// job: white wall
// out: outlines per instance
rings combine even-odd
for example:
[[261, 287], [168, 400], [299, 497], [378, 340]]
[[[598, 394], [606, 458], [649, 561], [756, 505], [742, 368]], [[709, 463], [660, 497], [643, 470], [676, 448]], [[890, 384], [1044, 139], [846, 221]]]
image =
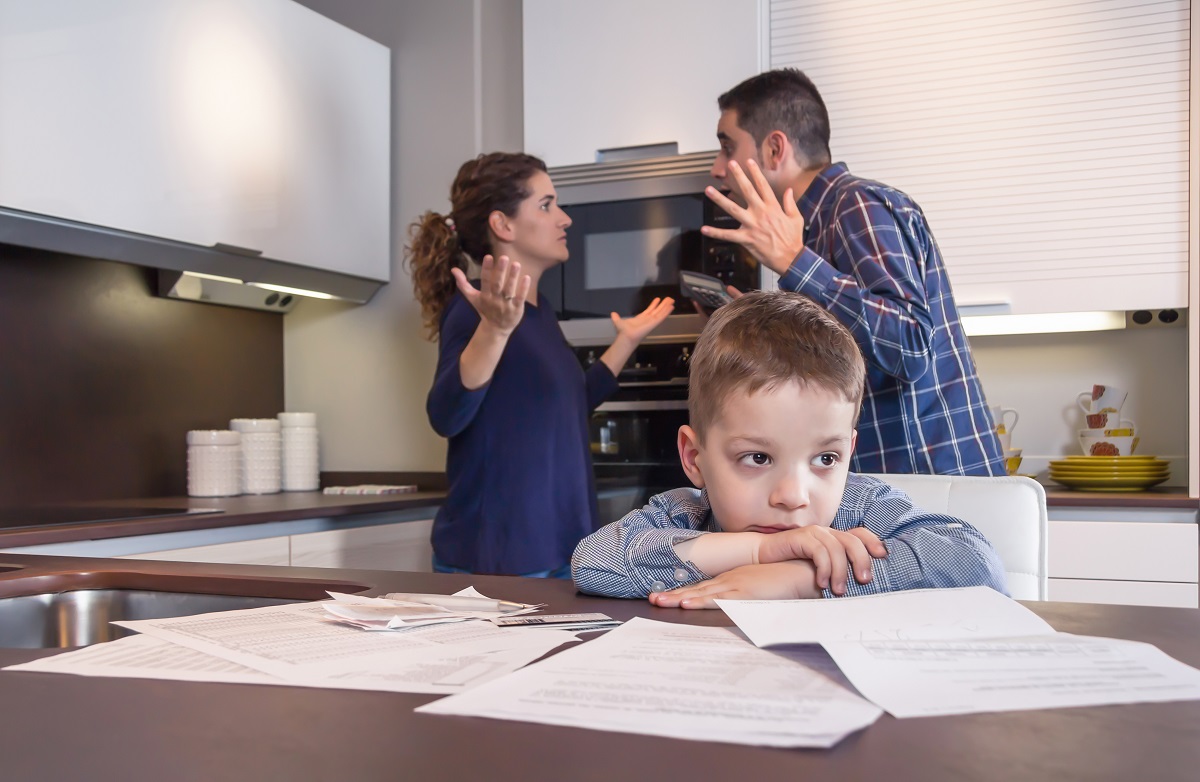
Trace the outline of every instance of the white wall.
[[436, 346], [424, 339], [421, 317], [402, 260], [408, 225], [426, 209], [447, 210], [450, 183], [460, 164], [479, 152], [500, 149], [520, 150], [522, 141], [521, 0], [300, 0], [303, 4], [392, 48], [392, 280], [364, 307], [305, 299], [285, 319], [285, 392], [287, 409], [317, 412], [323, 470], [443, 470], [446, 444], [430, 428], [423, 408], [436, 357]]
[[1172, 476], [1166, 485], [1187, 486], [1188, 422], [1188, 329], [1184, 327], [1138, 328], [1117, 331], [1062, 334], [976, 337], [970, 341], [989, 404], [1015, 408], [1021, 416], [1011, 438], [1013, 447], [1024, 450], [1020, 473], [1044, 473], [1049, 460], [1082, 453], [1076, 440], [1079, 429], [1084, 427], [1083, 414], [1076, 406], [1076, 396], [1096, 383], [1120, 387], [1130, 392], [1121, 414], [1137, 423], [1140, 437], [1138, 453], [1172, 459]]

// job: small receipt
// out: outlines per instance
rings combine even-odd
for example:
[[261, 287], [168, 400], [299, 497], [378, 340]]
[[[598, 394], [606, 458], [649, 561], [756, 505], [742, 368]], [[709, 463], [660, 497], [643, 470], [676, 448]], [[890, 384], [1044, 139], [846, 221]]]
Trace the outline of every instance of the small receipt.
[[602, 613], [577, 613], [571, 614], [501, 617], [490, 620], [496, 625], [502, 627], [551, 627], [555, 629], [598, 629], [617, 626], [621, 623]]

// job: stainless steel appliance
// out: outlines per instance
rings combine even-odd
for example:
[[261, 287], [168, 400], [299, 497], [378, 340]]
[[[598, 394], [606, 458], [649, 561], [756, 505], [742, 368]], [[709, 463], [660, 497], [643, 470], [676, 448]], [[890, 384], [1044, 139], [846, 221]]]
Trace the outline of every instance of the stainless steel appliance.
[[[685, 270], [706, 273], [744, 290], [761, 287], [761, 273], [745, 251], [738, 246], [701, 236], [700, 227], [706, 224], [737, 225], [702, 193], [705, 187], [715, 183], [708, 174], [713, 157], [710, 153], [562, 168], [551, 170], [561, 203], [574, 222], [567, 233], [571, 260], [541, 278], [540, 290], [556, 308], [566, 334], [574, 344], [611, 338], [610, 312], [628, 316], [640, 311], [655, 297], [670, 296], [680, 299], [679, 273]], [[689, 303], [681, 300], [677, 316], [656, 332], [681, 337], [697, 332], [700, 325]]]
[[[687, 401], [687, 380], [688, 364], [694, 345], [694, 337], [680, 341], [659, 339], [641, 344], [618, 377], [620, 387], [617, 393], [597, 409], [590, 422], [592, 456], [602, 519], [607, 522], [619, 518], [631, 509], [645, 504], [649, 497], [668, 489], [690, 485], [680, 465], [676, 446], [678, 429], [688, 422]], [[604, 346], [579, 346], [575, 351], [585, 366], [599, 359]]]

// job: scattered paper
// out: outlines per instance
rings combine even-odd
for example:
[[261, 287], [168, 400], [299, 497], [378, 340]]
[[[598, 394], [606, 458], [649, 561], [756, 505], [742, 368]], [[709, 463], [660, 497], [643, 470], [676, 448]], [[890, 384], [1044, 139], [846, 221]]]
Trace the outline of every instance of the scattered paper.
[[882, 710], [784, 654], [775, 654], [753, 647], [731, 629], [672, 624], [637, 618], [604, 635], [469, 691], [418, 707], [420, 712], [497, 718], [685, 739], [786, 747], [830, 747], [849, 733], [875, 722]]
[[538, 633], [538, 638], [512, 649], [481, 653], [459, 652], [450, 647], [440, 652], [393, 660], [385, 667], [359, 669], [319, 678], [285, 679], [149, 635], [136, 635], [8, 667], [9, 670], [95, 676], [245, 684], [279, 685], [443, 694], [456, 693], [494, 679], [537, 659], [571, 637], [567, 634], [544, 638]]
[[805, 601], [717, 601], [753, 643], [776, 650], [792, 649], [787, 644], [818, 641], [858, 692], [896, 717], [908, 717], [1143, 702], [1200, 699], [1200, 671], [1179, 662], [1149, 644], [1060, 634], [1024, 606], [986, 587], [910, 591], [863, 597]]
[[954, 589], [913, 590], [876, 595], [819, 600], [716, 600], [717, 604], [757, 646], [766, 647], [782, 644], [819, 643], [829, 641], [876, 641], [885, 640], [987, 638], [1055, 633], [1054, 629], [1026, 607], [988, 587], [980, 586]]
[[895, 642], [826, 642], [826, 649], [863, 695], [897, 717], [907, 717], [1200, 699], [1200, 671], [1177, 661], [1148, 643], [1060, 634], [978, 641], [942, 640]]

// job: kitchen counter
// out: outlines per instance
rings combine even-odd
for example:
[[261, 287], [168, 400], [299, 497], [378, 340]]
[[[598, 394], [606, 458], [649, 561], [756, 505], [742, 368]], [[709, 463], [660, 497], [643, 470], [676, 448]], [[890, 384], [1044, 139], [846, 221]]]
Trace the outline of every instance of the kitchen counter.
[[[326, 495], [320, 492], [289, 492], [267, 495], [245, 495], [221, 498], [167, 497], [130, 500], [110, 500], [85, 503], [95, 507], [137, 506], [147, 508], [221, 509], [217, 514], [184, 515], [0, 530], [0, 549], [49, 544], [247, 525], [321, 517], [331, 518], [438, 507], [445, 498], [444, 479], [436, 474], [420, 474], [434, 477], [421, 481], [431, 489], [405, 494], [357, 496], [353, 495]], [[1200, 502], [1181, 488], [1157, 488], [1140, 492], [1117, 493], [1076, 491], [1050, 484], [1045, 486], [1048, 507], [1083, 507], [1125, 509], [1152, 508], [1198, 510]], [[373, 473], [346, 473], [339, 484], [374, 483], [395, 484], [408, 483], [407, 474]], [[626, 485], [609, 481], [604, 488]]]
[[221, 513], [171, 516], [0, 530], [0, 549], [27, 546], [249, 525], [321, 517], [332, 518], [439, 506], [445, 498], [444, 489], [388, 495], [326, 495], [321, 492], [288, 492], [266, 495], [246, 495], [218, 498], [175, 497], [87, 502], [90, 507], [115, 507], [221, 509]]
[[1188, 497], [1187, 489], [1181, 487], [1157, 488], [1134, 492], [1091, 492], [1074, 490], [1052, 483], [1044, 485], [1046, 492], [1048, 506], [1097, 507], [1124, 509], [1151, 508], [1174, 508], [1194, 510], [1200, 510], [1200, 499]]
[[[0, 736], [0, 773], [6, 781], [43, 780], [308, 780], [520, 780], [807, 779], [972, 780], [1047, 779], [1061, 780], [1133, 779], [1192, 780], [1200, 763], [1200, 702], [1128, 705], [898, 720], [887, 716], [829, 750], [788, 750], [670, 739], [497, 720], [417, 714], [412, 710], [435, 696], [379, 692], [88, 677], [22, 672], [0, 672], [0, 698], [9, 712]], [[547, 602], [549, 613], [601, 611], [621, 620], [641, 616], [664, 621], [715, 626], [730, 624], [723, 612], [660, 609], [643, 602], [578, 596], [569, 582], [501, 577], [81, 559], [0, 555], [0, 564], [198, 576], [232, 575], [247, 579], [333, 579], [382, 591], [452, 592], [472, 584], [488, 595], [529, 602]], [[1030, 602], [1031, 608], [1061, 631], [1147, 641], [1189, 665], [1200, 666], [1200, 612], [1182, 609]], [[0, 649], [0, 666], [51, 654], [52, 650]]]

